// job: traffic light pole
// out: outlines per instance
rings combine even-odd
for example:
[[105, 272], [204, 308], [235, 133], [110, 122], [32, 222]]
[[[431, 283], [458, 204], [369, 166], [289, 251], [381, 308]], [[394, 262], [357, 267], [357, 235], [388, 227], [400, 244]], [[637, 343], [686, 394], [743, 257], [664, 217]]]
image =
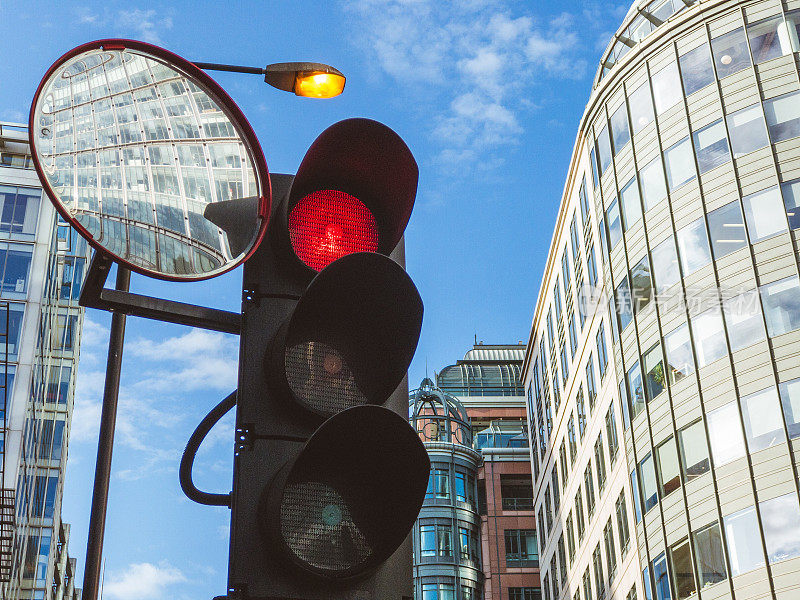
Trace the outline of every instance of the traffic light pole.
[[[83, 598], [87, 600], [97, 600], [102, 561], [102, 556], [114, 438], [117, 411], [123, 347], [126, 322], [126, 314], [115, 311], [112, 317], [100, 428], [94, 485], [83, 581]], [[121, 292], [128, 292], [130, 283], [130, 271], [120, 266], [117, 271], [116, 289]]]

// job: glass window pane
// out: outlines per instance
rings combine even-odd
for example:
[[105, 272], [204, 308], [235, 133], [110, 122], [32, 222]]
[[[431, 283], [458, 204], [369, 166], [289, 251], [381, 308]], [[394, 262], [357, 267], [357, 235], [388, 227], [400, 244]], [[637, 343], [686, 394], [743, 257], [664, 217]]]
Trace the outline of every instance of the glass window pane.
[[679, 58], [681, 73], [683, 79], [684, 89], [687, 96], [714, 82], [714, 74], [708, 44], [703, 44], [702, 46], [690, 51]]
[[652, 400], [658, 396], [666, 387], [661, 347], [657, 342], [644, 356], [645, 373], [648, 399]]
[[660, 156], [658, 156], [641, 169], [639, 173], [642, 190], [645, 212], [666, 198], [667, 192], [662, 163]]
[[703, 367], [719, 359], [727, 354], [727, 347], [721, 312], [717, 306], [698, 315], [694, 316], [691, 320], [695, 354], [697, 358], [698, 367]]
[[766, 333], [757, 291], [753, 290], [724, 301], [723, 308], [731, 351], [736, 351], [740, 349], [766, 339]]
[[726, 118], [731, 139], [731, 146], [734, 158], [738, 158], [763, 147], [767, 146], [769, 142], [760, 104], [756, 104], [730, 114]]
[[613, 249], [618, 244], [622, 237], [622, 232], [619, 209], [617, 201], [615, 199], [606, 211], [606, 221], [608, 225], [609, 239], [610, 248]]
[[649, 83], [645, 82], [630, 94], [628, 100], [630, 109], [632, 126], [633, 132], [636, 133], [653, 121], [654, 115]]
[[625, 277], [616, 289], [616, 307], [618, 318], [620, 331], [624, 331], [632, 320], [633, 316], [631, 293], [627, 277]]
[[629, 394], [629, 402], [631, 409], [632, 417], [635, 417], [645, 407], [645, 400], [641, 375], [641, 372], [638, 361], [630, 369], [627, 374]]
[[679, 254], [683, 270], [684, 276], [688, 275], [711, 262], [711, 255], [704, 221], [702, 217], [677, 231]]
[[708, 213], [708, 224], [711, 236], [711, 244], [714, 258], [718, 260], [724, 256], [747, 245], [747, 242], [741, 208], [738, 202], [734, 201]]
[[754, 63], [759, 63], [791, 53], [791, 48], [788, 31], [781, 15], [753, 23], [747, 25], [747, 32]]
[[650, 266], [646, 255], [642, 260], [631, 269], [631, 276], [632, 296], [634, 308], [637, 313], [642, 310], [650, 303], [652, 296], [652, 286], [650, 272]]
[[745, 197], [742, 199], [748, 232], [752, 243], [762, 240], [787, 230], [785, 218], [785, 210], [779, 189], [775, 187]]
[[681, 454], [681, 459], [684, 475], [688, 481], [707, 472], [708, 472], [710, 467], [705, 432], [702, 421], [698, 421], [679, 432], [679, 443]]
[[662, 294], [670, 287], [680, 281], [680, 273], [678, 265], [678, 258], [674, 240], [671, 236], [662, 242], [651, 252], [653, 267], [653, 273], [656, 289], [658, 294]]
[[624, 103], [614, 113], [610, 118], [610, 122], [612, 131], [614, 151], [615, 156], [630, 140], [630, 134], [628, 124], [627, 108]]
[[754, 507], [750, 507], [724, 517], [724, 524], [729, 558], [733, 576], [758, 568], [765, 564], [757, 516]]
[[768, 560], [771, 564], [800, 556], [800, 507], [796, 493], [792, 493], [768, 500], [759, 503]]
[[665, 160], [669, 189], [673, 190], [695, 178], [695, 165], [694, 158], [688, 137], [665, 151]]
[[642, 485], [642, 489], [644, 500], [644, 508], [646, 512], [657, 504], [658, 500], [658, 493], [655, 473], [651, 454], [649, 454], [640, 462], [640, 473]]
[[610, 142], [609, 138], [608, 127], [604, 126], [597, 136], [597, 147], [601, 173], [605, 173], [606, 170], [611, 163], [612, 158]]
[[795, 92], [764, 101], [764, 109], [770, 137], [773, 143], [799, 136], [800, 136], [800, 92]]
[[682, 88], [678, 71], [677, 63], [672, 63], [652, 76], [653, 94], [655, 103], [656, 113], [660, 115], [670, 108], [676, 105], [682, 98]]
[[800, 180], [795, 180], [782, 184], [781, 189], [784, 201], [788, 221], [790, 229], [796, 229], [800, 228]]
[[785, 16], [787, 21], [787, 28], [791, 41], [792, 48], [795, 52], [800, 51], [800, 41], [798, 41], [798, 37], [800, 34], [800, 10], [793, 10], [795, 11], [786, 12]]
[[718, 524], [714, 523], [694, 533], [694, 541], [695, 559], [700, 589], [722, 581], [727, 578], [727, 573], [720, 530]]
[[794, 276], [768, 284], [762, 285], [760, 289], [769, 336], [773, 337], [800, 328], [800, 285], [798, 277]]
[[785, 436], [777, 390], [773, 386], [763, 390], [740, 398], [746, 437], [749, 450], [753, 452], [773, 446], [785, 440]]
[[689, 332], [687, 324], [683, 324], [678, 328], [667, 335], [664, 339], [669, 374], [671, 383], [675, 383], [684, 377], [694, 372], [694, 364]]
[[661, 484], [661, 491], [663, 497], [679, 488], [681, 484], [678, 459], [676, 448], [673, 439], [669, 437], [669, 440], [658, 447], [657, 452], [659, 472]]
[[745, 452], [744, 440], [741, 429], [737, 407], [735, 401], [708, 413], [707, 417], [711, 452], [716, 468], [744, 456]]
[[693, 133], [693, 137], [699, 170], [701, 174], [706, 172], [731, 160], [724, 123], [720, 120]]
[[653, 561], [653, 574], [655, 586], [655, 596], [656, 600], [672, 600], [669, 578], [667, 568], [667, 562], [665, 554], [663, 553]]
[[641, 220], [642, 212], [637, 182], [634, 176], [625, 186], [620, 193], [620, 202], [622, 205], [624, 227], [626, 231]]
[[779, 388], [782, 406], [790, 438], [800, 437], [800, 379], [794, 379], [780, 384]]
[[711, 40], [712, 51], [718, 76], [720, 79], [737, 72], [751, 65], [751, 62], [743, 27], [735, 30]]
[[678, 600], [683, 600], [691, 596], [696, 594], [696, 586], [694, 578], [694, 573], [688, 540], [676, 545], [671, 548], [673, 576], [676, 592], [676, 596]]

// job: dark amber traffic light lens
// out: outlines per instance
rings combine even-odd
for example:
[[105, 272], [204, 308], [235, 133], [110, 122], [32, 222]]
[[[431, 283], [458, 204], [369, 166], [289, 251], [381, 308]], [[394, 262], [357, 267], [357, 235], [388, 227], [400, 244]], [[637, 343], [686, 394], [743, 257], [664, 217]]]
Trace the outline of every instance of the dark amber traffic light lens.
[[304, 196], [292, 207], [288, 220], [288, 227], [292, 246], [295, 253], [304, 263], [316, 271], [320, 271], [330, 263], [346, 255], [358, 252], [377, 252], [379, 239], [377, 224], [373, 215], [362, 202], [352, 195], [336, 190], [320, 190]]

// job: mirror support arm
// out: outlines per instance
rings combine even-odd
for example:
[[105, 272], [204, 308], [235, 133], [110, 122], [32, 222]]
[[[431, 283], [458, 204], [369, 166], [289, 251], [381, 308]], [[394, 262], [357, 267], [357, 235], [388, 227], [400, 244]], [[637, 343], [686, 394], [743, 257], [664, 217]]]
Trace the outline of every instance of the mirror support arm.
[[81, 306], [134, 316], [239, 335], [241, 328], [241, 315], [237, 313], [127, 292], [103, 287], [110, 272], [113, 261], [101, 252], [95, 252], [78, 301]]

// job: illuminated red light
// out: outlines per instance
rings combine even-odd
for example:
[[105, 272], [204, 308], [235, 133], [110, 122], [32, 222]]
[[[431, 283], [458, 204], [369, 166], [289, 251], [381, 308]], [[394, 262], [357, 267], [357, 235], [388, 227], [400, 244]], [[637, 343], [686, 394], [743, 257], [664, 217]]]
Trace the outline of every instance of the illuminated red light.
[[288, 217], [288, 227], [292, 246], [295, 253], [304, 263], [316, 271], [320, 271], [330, 263], [346, 255], [358, 252], [376, 252], [378, 247], [378, 230], [374, 216], [361, 201], [349, 194], [335, 190], [320, 190], [305, 196], [296, 203]]

